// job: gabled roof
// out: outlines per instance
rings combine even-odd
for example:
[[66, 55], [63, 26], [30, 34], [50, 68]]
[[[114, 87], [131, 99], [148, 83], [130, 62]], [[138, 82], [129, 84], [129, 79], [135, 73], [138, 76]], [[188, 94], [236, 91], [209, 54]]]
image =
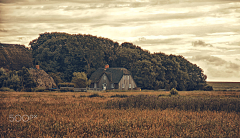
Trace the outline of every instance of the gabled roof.
[[129, 71], [125, 68], [106, 68], [108, 69], [102, 68], [100, 68], [97, 70], [91, 75], [90, 80], [93, 82], [98, 82], [101, 78], [103, 74], [106, 74], [108, 78], [111, 83], [118, 83], [121, 79], [123, 75], [131, 75], [131, 72]]

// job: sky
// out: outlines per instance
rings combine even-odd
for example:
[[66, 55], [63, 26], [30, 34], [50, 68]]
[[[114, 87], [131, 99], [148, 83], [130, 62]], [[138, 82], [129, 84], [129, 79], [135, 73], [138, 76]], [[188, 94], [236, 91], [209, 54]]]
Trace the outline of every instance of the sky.
[[144, 49], [148, 50], [152, 53], [157, 52], [162, 52], [168, 54], [181, 55], [194, 64], [202, 68], [207, 76], [207, 81], [231, 81], [240, 82], [240, 0], [66, 0], [0, 0], [0, 43], [22, 44], [28, 47], [29, 42], [34, 39], [38, 38], [39, 34], [46, 32], [65, 32], [71, 34], [90, 34], [96, 36], [108, 38], [119, 43], [130, 42]]

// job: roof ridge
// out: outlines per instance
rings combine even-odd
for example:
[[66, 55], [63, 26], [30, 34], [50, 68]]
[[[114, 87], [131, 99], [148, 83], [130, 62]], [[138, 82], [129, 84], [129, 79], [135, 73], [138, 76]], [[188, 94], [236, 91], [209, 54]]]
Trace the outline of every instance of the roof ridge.
[[99, 68], [91, 75], [90, 79], [94, 82], [98, 82], [101, 78], [101, 76], [105, 73], [110, 81], [114, 83], [116, 83], [120, 81], [123, 75], [131, 75], [131, 72], [126, 69], [127, 68], [119, 67], [120, 68], [116, 67], [114, 68], [106, 68], [108, 69], [103, 68]]
[[[109, 69], [127, 69], [123, 67], [112, 67], [110, 68], [106, 68]], [[104, 68], [97, 68], [100, 69], [106, 69]]]

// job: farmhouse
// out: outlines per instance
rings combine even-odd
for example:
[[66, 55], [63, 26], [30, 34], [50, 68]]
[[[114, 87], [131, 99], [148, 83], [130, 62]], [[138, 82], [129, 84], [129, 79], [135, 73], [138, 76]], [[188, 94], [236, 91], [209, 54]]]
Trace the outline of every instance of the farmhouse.
[[114, 89], [125, 90], [131, 90], [137, 87], [135, 81], [134, 81], [130, 71], [129, 71], [125, 68], [109, 68], [109, 65], [105, 65], [105, 68], [100, 68], [93, 73], [90, 78], [91, 82], [90, 88], [100, 88], [104, 90]]

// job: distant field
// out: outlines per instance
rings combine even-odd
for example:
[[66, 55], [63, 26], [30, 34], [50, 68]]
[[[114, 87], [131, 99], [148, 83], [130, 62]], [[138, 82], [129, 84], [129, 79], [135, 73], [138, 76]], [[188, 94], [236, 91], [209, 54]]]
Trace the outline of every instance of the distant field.
[[[87, 92], [0, 92], [0, 137], [87, 137], [172, 137], [232, 137], [236, 138], [240, 136], [240, 111], [239, 113], [240, 92], [236, 91], [227, 92], [225, 91], [185, 91], [179, 92], [180, 97], [176, 96], [169, 97], [169, 91], [144, 91], [138, 92], [101, 92], [97, 93]], [[174, 109], [169, 106], [165, 109], [149, 109], [154, 106], [151, 99], [143, 108], [140, 104], [148, 102], [144, 100], [137, 102], [136, 108], [124, 109], [118, 109], [111, 105], [111, 103], [118, 103], [118, 101], [126, 101], [119, 104], [123, 108], [128, 102], [129, 97], [131, 101], [131, 95], [137, 96], [138, 95], [159, 96], [159, 99], [169, 98], [177, 100], [192, 99], [196, 99], [196, 103], [201, 104], [199, 100], [204, 99], [211, 102], [218, 100], [219, 101], [204, 107], [215, 110], [188, 110]], [[226, 107], [234, 107], [234, 111], [216, 111], [212, 106], [220, 105], [223, 101], [231, 102], [223, 105]], [[191, 100], [191, 103], [184, 101], [175, 106], [194, 107], [195, 100]], [[107, 103], [112, 108], [107, 107], [106, 104]], [[236, 103], [238, 104], [231, 104], [232, 101]]]
[[240, 82], [207, 82], [208, 85], [212, 86], [214, 90], [217, 90], [220, 91], [218, 90], [223, 91], [223, 90], [230, 91], [240, 91]]

